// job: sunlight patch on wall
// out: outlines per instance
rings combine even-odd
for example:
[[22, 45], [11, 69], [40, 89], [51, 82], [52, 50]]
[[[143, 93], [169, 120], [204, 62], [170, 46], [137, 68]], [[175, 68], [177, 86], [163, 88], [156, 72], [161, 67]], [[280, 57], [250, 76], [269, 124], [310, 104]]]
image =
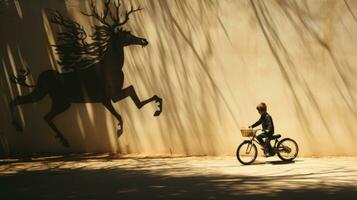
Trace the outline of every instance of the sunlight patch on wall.
[[[12, 74], [16, 75], [17, 73], [17, 69], [15, 61], [13, 56], [12, 51], [9, 45], [6, 46], [8, 57], [10, 64], [12, 72]], [[24, 117], [24, 112], [22, 108], [18, 108], [20, 120], [23, 126], [27, 125]], [[19, 84], [16, 84], [17, 92], [18, 93], [14, 96], [19, 95], [23, 95], [23, 92]], [[11, 77], [8, 77], [9, 74], [6, 74], [8, 80], [9, 87], [11, 87], [11, 84], [14, 85], [14, 83], [11, 83], [10, 78]], [[7, 73], [7, 71], [6, 66], [5, 69], [5, 73]], [[3, 62], [4, 67], [5, 65]]]
[[85, 106], [88, 116], [90, 120], [91, 125], [92, 124], [95, 124], [94, 115], [95, 115], [94, 111], [93, 106], [92, 104], [86, 103]]
[[[41, 10], [41, 11], [43, 22], [44, 29], [46, 33], [49, 45], [56, 45], [56, 42], [55, 37], [52, 31], [51, 26], [48, 19], [46, 12], [43, 10]], [[57, 71], [61, 72], [61, 68], [62, 67], [58, 66], [56, 59], [57, 61], [57, 56], [54, 51], [52, 47], [53, 46], [50, 46], [48, 50], [47, 51], [49, 60], [50, 60], [51, 65], [52, 69]]]
[[23, 15], [21, 7], [18, 1], [19, 0], [14, 0], [14, 2], [18, 15], [21, 20], [23, 19]]
[[[113, 152], [118, 152], [118, 140], [116, 132], [117, 125], [117, 121], [112, 117], [110, 113], [106, 112], [105, 115], [105, 119], [107, 130], [108, 137], [109, 139], [109, 143], [111, 146], [112, 153]], [[103, 134], [105, 133], [100, 133]]]
[[85, 138], [86, 137], [84, 124], [81, 118], [81, 116], [78, 112], [77, 114], [76, 119], [79, 129], [81, 135], [84, 140]]

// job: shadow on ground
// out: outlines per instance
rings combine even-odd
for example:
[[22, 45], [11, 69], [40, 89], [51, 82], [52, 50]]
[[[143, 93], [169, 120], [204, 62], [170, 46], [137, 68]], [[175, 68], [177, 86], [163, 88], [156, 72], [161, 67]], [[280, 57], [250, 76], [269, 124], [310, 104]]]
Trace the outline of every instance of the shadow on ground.
[[[190, 171], [193, 167], [189, 165], [181, 165], [185, 160], [162, 159], [158, 161], [149, 159], [115, 159], [111, 156], [97, 157], [90, 156], [87, 160], [82, 155], [80, 163], [75, 156], [62, 162], [60, 156], [36, 161], [31, 164], [10, 162], [0, 172], [0, 194], [2, 200], [13, 199], [19, 200], [24, 199], [48, 199], [52, 200], [75, 199], [166, 199], [254, 199], [300, 199], [308, 197], [310, 199], [354, 199], [357, 195], [357, 188], [343, 183], [334, 185], [319, 182], [309, 183], [309, 176], [299, 175], [273, 175], [269, 176], [231, 175], [208, 173], [193, 173], [197, 175], [180, 175], [181, 172]], [[301, 181], [298, 188], [290, 188], [291, 180], [297, 180]], [[281, 181], [285, 187], [269, 185]], [[12, 173], [3, 173], [13, 168]], [[273, 160], [271, 164], [282, 164]], [[325, 175], [329, 172], [324, 172], [319, 175]], [[242, 167], [237, 164], [236, 169]], [[98, 169], [92, 167], [99, 165]], [[319, 176], [318, 172], [313, 174]]]

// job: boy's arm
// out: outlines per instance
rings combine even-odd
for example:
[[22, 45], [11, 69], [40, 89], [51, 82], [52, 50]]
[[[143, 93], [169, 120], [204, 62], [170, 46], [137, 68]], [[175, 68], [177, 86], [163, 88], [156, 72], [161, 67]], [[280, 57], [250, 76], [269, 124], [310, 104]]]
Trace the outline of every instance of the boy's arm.
[[263, 116], [261, 116], [259, 120], [250, 126], [249, 128], [253, 128], [261, 124], [262, 124], [263, 120]]

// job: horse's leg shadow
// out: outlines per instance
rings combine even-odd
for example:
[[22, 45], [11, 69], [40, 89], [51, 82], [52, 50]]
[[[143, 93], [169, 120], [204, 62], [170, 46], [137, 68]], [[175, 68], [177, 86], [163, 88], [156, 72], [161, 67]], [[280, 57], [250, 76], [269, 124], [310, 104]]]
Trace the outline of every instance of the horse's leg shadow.
[[58, 129], [53, 122], [54, 117], [68, 109], [70, 107], [70, 103], [57, 102], [53, 102], [50, 112], [44, 116], [44, 119], [51, 128], [56, 134], [56, 136], [55, 137], [59, 139], [62, 144], [66, 147], [69, 147], [69, 144], [67, 140], [63, 135]]
[[21, 132], [23, 131], [23, 127], [22, 127], [20, 122], [17, 122], [19, 121], [15, 119], [15, 110], [16, 106], [21, 105], [27, 104], [34, 103], [42, 99], [46, 94], [46, 92], [42, 89], [38, 87], [36, 87], [30, 94], [22, 96], [16, 96], [14, 100], [10, 102], [10, 106], [9, 104], [11, 114], [12, 122], [11, 122], [13, 126], [14, 126], [16, 130]]
[[156, 95], [155, 95], [152, 97], [143, 101], [141, 101], [137, 95], [135, 90], [133, 86], [129, 86], [129, 87], [123, 89], [120, 93], [114, 100], [115, 102], [118, 101], [119, 101], [127, 97], [130, 97], [133, 101], [137, 107], [139, 109], [140, 109], [145, 105], [153, 101], [155, 101], [157, 104], [158, 102], [158, 110], [155, 111], [154, 116], [158, 116], [161, 114], [162, 110], [162, 99]]
[[120, 126], [118, 130], [117, 131], [117, 136], [118, 138], [122, 135], [123, 131], [123, 122], [122, 118], [117, 112], [113, 106], [110, 99], [109, 99], [102, 102], [103, 104], [111, 113], [118, 121], [118, 125]]

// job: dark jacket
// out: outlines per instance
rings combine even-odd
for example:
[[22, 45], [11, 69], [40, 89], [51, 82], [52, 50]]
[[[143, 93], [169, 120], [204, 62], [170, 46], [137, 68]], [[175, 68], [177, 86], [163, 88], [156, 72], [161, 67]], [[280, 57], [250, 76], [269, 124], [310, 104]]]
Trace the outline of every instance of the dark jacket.
[[[274, 126], [272, 118], [268, 113], [263, 113], [258, 121], [252, 125], [250, 126], [253, 128], [261, 124], [262, 124], [262, 128], [265, 133], [269, 134], [273, 135], [274, 133]], [[267, 130], [269, 131], [266, 131]]]

